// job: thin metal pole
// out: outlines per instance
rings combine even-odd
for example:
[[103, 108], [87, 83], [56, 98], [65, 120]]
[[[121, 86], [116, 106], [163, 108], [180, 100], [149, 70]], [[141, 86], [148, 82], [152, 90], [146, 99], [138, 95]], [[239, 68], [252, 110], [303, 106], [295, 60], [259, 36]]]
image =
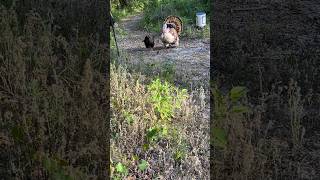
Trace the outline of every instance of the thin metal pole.
[[110, 12], [111, 24], [112, 28], [115, 42], [117, 50], [118, 57], [120, 57], [120, 55], [117, 43], [116, 36], [114, 28], [114, 21], [112, 16]]

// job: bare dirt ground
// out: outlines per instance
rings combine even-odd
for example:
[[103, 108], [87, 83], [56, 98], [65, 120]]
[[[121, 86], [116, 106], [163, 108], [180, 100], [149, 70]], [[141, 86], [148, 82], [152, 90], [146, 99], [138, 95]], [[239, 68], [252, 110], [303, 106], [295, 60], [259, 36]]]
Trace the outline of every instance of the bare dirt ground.
[[141, 13], [140, 15], [131, 16], [119, 23], [119, 27], [125, 31], [126, 35], [118, 38], [119, 48], [127, 53], [128, 63], [135, 64], [145, 63], [148, 64], [162, 64], [168, 62], [173, 64], [175, 68], [175, 81], [178, 83], [187, 84], [193, 86], [199, 86], [208, 87], [209, 83], [210, 52], [210, 38], [200, 39], [194, 39], [180, 38], [180, 43], [179, 47], [166, 49], [164, 48], [162, 43], [159, 38], [160, 36], [160, 29], [158, 34], [155, 34], [155, 47], [152, 49], [147, 49], [142, 41], [149, 33], [139, 28], [138, 24], [142, 17]]

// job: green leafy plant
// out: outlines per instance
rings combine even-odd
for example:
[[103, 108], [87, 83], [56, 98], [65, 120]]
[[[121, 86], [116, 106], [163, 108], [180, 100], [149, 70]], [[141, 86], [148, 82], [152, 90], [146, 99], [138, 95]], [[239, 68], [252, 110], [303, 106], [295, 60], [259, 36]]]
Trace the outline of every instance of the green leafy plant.
[[67, 175], [64, 169], [60, 166], [59, 165], [56, 161], [49, 158], [45, 158], [44, 161], [44, 166], [47, 170], [52, 178], [53, 179], [69, 180], [73, 179], [68, 175]]
[[145, 150], [149, 148], [150, 144], [155, 142], [162, 138], [169, 137], [171, 133], [170, 132], [170, 126], [171, 120], [175, 115], [175, 111], [181, 107], [182, 103], [188, 96], [186, 88], [181, 90], [171, 85], [167, 82], [162, 83], [159, 78], [155, 80], [147, 87], [150, 94], [149, 102], [151, 103], [158, 115], [158, 120], [147, 130], [146, 137], [147, 143], [143, 147]]
[[118, 162], [116, 166], [115, 169], [116, 167], [116, 172], [124, 176], [126, 176], [128, 174], [128, 170], [125, 165], [120, 162], [119, 163]]
[[182, 101], [186, 99], [187, 97], [187, 91], [186, 89], [180, 90], [171, 85], [167, 82], [161, 83], [160, 79], [155, 79], [148, 87], [148, 89], [151, 95], [150, 98], [151, 103], [154, 105], [155, 109], [159, 114], [161, 119], [164, 120], [169, 120], [174, 116], [174, 112], [176, 108], [180, 108], [181, 106]]
[[132, 124], [134, 121], [136, 117], [134, 115], [127, 111], [124, 111], [124, 114], [123, 114], [128, 124]]
[[163, 125], [156, 124], [155, 126], [148, 129], [146, 136], [147, 142], [148, 144], [146, 144], [145, 143], [144, 148], [147, 149], [149, 148], [149, 144], [154, 142], [158, 141], [158, 140], [167, 136], [168, 134], [168, 128], [167, 124], [161, 124]]
[[235, 103], [236, 102], [240, 100], [240, 98], [244, 97], [246, 95], [247, 91], [245, 87], [239, 86], [235, 86], [237, 87], [232, 88], [230, 92], [230, 97], [231, 101]]
[[212, 131], [214, 135], [214, 144], [219, 147], [224, 148], [226, 147], [227, 143], [227, 135], [224, 129], [216, 127], [212, 129]]
[[212, 130], [213, 136], [213, 144], [218, 147], [222, 148], [226, 148], [227, 145], [228, 135], [227, 129], [225, 127], [225, 123], [229, 120], [230, 120], [238, 114], [246, 113], [250, 111], [249, 107], [244, 105], [241, 103], [241, 99], [247, 96], [247, 89], [241, 86], [237, 86], [232, 88], [228, 94], [229, 95], [223, 95], [221, 91], [219, 91], [217, 87], [214, 87], [212, 92], [214, 99], [214, 114], [215, 122]]
[[157, 127], [152, 127], [148, 129], [147, 134], [147, 138], [148, 142], [152, 142], [158, 139], [159, 139], [160, 135], [160, 129]]
[[181, 150], [176, 150], [178, 151], [175, 151], [174, 155], [174, 159], [177, 161], [181, 161], [185, 156], [185, 152]]
[[148, 165], [148, 162], [145, 160], [141, 160], [138, 166], [138, 167], [140, 171], [145, 171], [143, 170], [147, 169]]
[[[42, 156], [42, 162], [44, 167], [49, 174], [49, 178], [52, 179], [67, 180], [82, 179], [86, 179], [85, 174], [84, 174], [80, 171], [77, 169], [75, 169], [68, 165], [68, 163], [64, 160], [58, 157], [50, 157], [46, 155]], [[39, 155], [35, 157], [41, 157]]]
[[128, 176], [129, 172], [127, 167], [126, 166], [126, 165], [121, 162], [115, 163], [111, 158], [110, 161], [110, 173], [111, 173], [110, 175], [111, 179], [115, 180], [119, 180], [124, 179], [124, 177]]
[[156, 110], [160, 115], [160, 118], [163, 119], [169, 120], [170, 118], [173, 114], [174, 107], [173, 104], [173, 97], [171, 96], [171, 92], [172, 90], [167, 82], [166, 81], [163, 85], [160, 81], [160, 79], [158, 79], [154, 81], [148, 87], [149, 90], [151, 94], [151, 101], [154, 106]]

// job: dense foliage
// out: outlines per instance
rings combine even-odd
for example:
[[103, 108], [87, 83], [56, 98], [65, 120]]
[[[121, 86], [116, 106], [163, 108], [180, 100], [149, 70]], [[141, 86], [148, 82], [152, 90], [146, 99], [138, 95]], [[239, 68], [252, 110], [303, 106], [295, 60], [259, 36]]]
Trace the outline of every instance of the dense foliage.
[[207, 16], [207, 22], [209, 22], [210, 14], [211, 13], [210, 8], [210, 1], [208, 0], [149, 0], [145, 1], [139, 0], [131, 0], [122, 1], [114, 0], [111, 1], [112, 5], [112, 12], [116, 20], [120, 20], [122, 18], [135, 13], [139, 13], [143, 12], [144, 16], [143, 20], [140, 25], [144, 29], [148, 31], [158, 32], [160, 28], [161, 29], [163, 21], [166, 17], [170, 15], [174, 15], [178, 16], [182, 18], [183, 22], [186, 27], [195, 25], [196, 13], [200, 11], [206, 12]]
[[[184, 25], [194, 25], [196, 18], [196, 13], [200, 11], [206, 12], [208, 20], [210, 16], [210, 1], [208, 0], [153, 0], [149, 0], [149, 3], [145, 6], [144, 11], [144, 20], [142, 25], [145, 29], [153, 31], [161, 29], [163, 21], [167, 16], [171, 15], [175, 15], [181, 17]], [[209, 20], [206, 21], [209, 22]]]

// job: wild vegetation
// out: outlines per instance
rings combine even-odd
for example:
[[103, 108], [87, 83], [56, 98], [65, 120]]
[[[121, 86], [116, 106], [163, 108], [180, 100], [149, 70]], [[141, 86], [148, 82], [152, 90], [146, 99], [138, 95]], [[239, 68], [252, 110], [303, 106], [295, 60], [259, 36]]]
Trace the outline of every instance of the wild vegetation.
[[125, 177], [141, 179], [148, 178], [157, 178], [173, 179], [191, 177], [204, 179], [208, 177], [209, 163], [208, 158], [209, 136], [208, 134], [209, 122], [204, 120], [203, 113], [206, 104], [203, 99], [202, 105], [195, 103], [195, 96], [186, 90], [178, 88], [167, 82], [156, 79], [148, 82], [145, 76], [133, 73], [128, 73], [125, 67], [112, 65], [111, 70], [111, 130], [112, 134], [111, 139], [111, 170], [113, 179], [120, 179]]
[[[195, 87], [190, 86], [188, 79], [181, 79], [177, 74], [178, 70], [175, 63], [164, 57], [157, 62], [145, 62], [143, 58], [148, 58], [148, 55], [132, 56], [130, 50], [134, 51], [136, 47], [132, 46], [124, 48], [120, 45], [121, 57], [116, 57], [114, 39], [111, 39], [112, 64], [111, 71], [111, 156], [111, 170], [113, 179], [205, 179], [209, 179], [209, 115], [208, 92], [200, 86], [208, 86], [208, 82]], [[134, 43], [140, 46], [146, 32], [159, 33], [161, 29], [160, 25], [166, 16], [172, 13], [181, 17], [186, 20], [185, 27], [191, 26], [188, 21], [194, 21], [196, 11], [205, 6], [198, 2], [184, 4], [188, 1], [144, 1], [142, 9], [139, 13], [139, 1], [128, 1], [128, 8], [121, 8], [121, 2], [113, 1], [113, 15], [120, 19], [130, 19], [131, 15], [136, 13], [142, 16], [137, 28], [123, 28], [116, 26], [116, 36], [127, 44]], [[133, 42], [130, 36], [143, 37], [140, 44]], [[199, 36], [200, 32], [185, 34], [186, 38], [192, 38], [192, 34]], [[163, 9], [162, 13], [155, 16], [154, 11], [159, 12]], [[190, 12], [185, 12], [184, 7], [188, 7]], [[122, 16], [121, 12], [127, 12], [126, 16]], [[136, 24], [128, 23], [130, 27]], [[177, 6], [181, 9], [174, 10]], [[133, 34], [135, 29], [139, 29]], [[204, 32], [208, 33], [208, 28]]]
[[[144, 18], [142, 22], [141, 21], [141, 26], [148, 31], [158, 31], [162, 28], [162, 24], [165, 18], [169, 15], [174, 15], [179, 16], [182, 20], [184, 25], [183, 36], [190, 38], [196, 35], [193, 31], [197, 30], [196, 29], [195, 24], [195, 16], [197, 12], [201, 11], [206, 12], [207, 16], [207, 22], [209, 22], [210, 16], [210, 9], [209, 0], [177, 0], [173, 1], [169, 0], [153, 1], [152, 0], [144, 7]], [[205, 31], [201, 31], [209, 37], [209, 26], [206, 26]]]
[[[32, 1], [1, 1], [0, 6], [0, 147], [1, 165], [0, 178], [5, 179], [79, 179], [98, 178], [103, 179], [107, 177], [108, 173], [106, 168], [108, 147], [107, 139], [108, 95], [109, 90], [105, 74], [108, 54], [107, 36], [101, 28], [105, 26], [106, 16], [99, 12], [106, 11], [107, 5], [85, 1], [54, 1], [50, 2], [38, 0]], [[101, 6], [106, 6], [102, 10]], [[96, 22], [91, 21], [94, 18]]]
[[212, 23], [214, 30], [212, 49], [213, 54], [211, 75], [213, 80], [212, 87], [213, 104], [211, 122], [212, 133], [211, 172], [211, 177], [215, 179], [316, 179], [320, 176], [319, 165], [319, 117], [319, 49], [320, 45], [316, 34], [319, 24], [317, 19], [320, 6], [317, 1], [287, 1], [250, 1], [234, 3], [227, 2], [214, 4], [214, 18]]
[[[317, 179], [320, 175], [319, 136], [320, 99], [319, 90], [319, 3], [315, 1], [240, 1], [236, 3], [229, 1], [216, 3], [214, 7], [213, 29], [212, 48], [212, 82], [211, 93], [213, 101], [211, 111], [211, 125], [209, 130], [208, 104], [205, 89], [177, 85], [174, 65], [166, 62], [152, 65], [142, 64], [134, 69], [126, 60], [125, 54], [120, 58], [116, 57], [112, 46], [112, 63], [110, 69], [110, 87], [107, 78], [108, 64], [108, 35], [103, 33], [107, 26], [106, 1], [59, 1], [51, 2], [38, 0], [26, 1], [15, 1], [7, 0], [0, 3], [0, 150], [1, 163], [0, 177], [4, 179], [104, 179], [108, 174], [106, 166], [109, 160], [108, 137], [110, 133], [110, 169], [112, 179], [147, 179], [152, 177], [162, 179], [209, 179], [209, 144], [212, 150], [210, 158], [211, 178], [218, 179]], [[132, 13], [145, 11], [141, 27], [153, 32], [157, 30], [166, 13], [178, 14], [189, 27], [194, 11], [207, 9], [209, 1], [161, 1], [123, 1], [111, 1], [115, 17], [120, 19]], [[185, 37], [192, 37], [193, 33], [185, 33]], [[109, 90], [111, 111], [109, 115]], [[107, 129], [110, 116], [110, 131]], [[210, 128], [212, 135], [209, 141]]]
[[120, 19], [133, 14], [139, 13], [143, 13], [143, 19], [140, 23], [140, 27], [145, 30], [149, 32], [155, 33], [159, 33], [160, 29], [162, 28], [162, 24], [165, 18], [170, 15], [174, 15], [178, 16], [183, 20], [184, 28], [181, 36], [190, 38], [209, 37], [209, 26], [205, 27], [204, 31], [197, 31], [195, 24], [195, 18], [197, 12], [201, 11], [206, 13], [207, 22], [209, 22], [210, 16], [210, 0], [173, 0], [175, 1], [167, 0], [149, 0], [145, 1], [137, 0], [131, 0], [124, 1], [128, 3], [125, 3], [122, 1], [112, 0], [112, 13], [117, 22]]

